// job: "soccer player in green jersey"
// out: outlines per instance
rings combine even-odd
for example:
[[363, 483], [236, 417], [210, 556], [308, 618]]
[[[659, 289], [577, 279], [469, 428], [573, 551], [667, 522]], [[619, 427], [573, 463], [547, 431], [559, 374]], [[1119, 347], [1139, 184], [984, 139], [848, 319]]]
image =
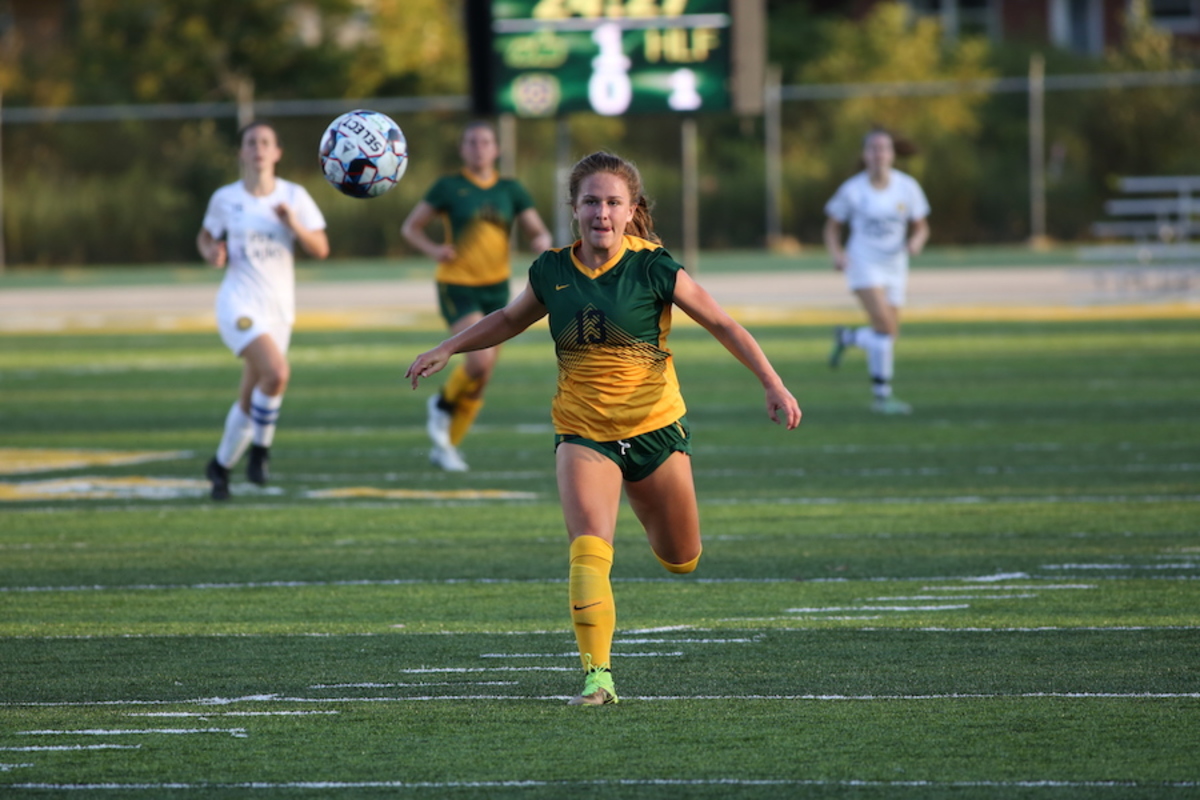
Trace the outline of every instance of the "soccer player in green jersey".
[[[438, 179], [404, 221], [401, 232], [411, 244], [438, 262], [435, 277], [441, 313], [452, 333], [461, 332], [509, 301], [509, 237], [515, 221], [525, 234], [535, 255], [549, 248], [552, 239], [524, 187], [516, 180], [500, 177], [495, 167], [499, 152], [495, 131], [487, 122], [476, 122], [466, 127], [459, 146], [464, 169]], [[483, 395], [498, 357], [497, 347], [468, 352], [465, 363], [456, 368], [439, 394], [429, 397], [427, 429], [434, 446], [430, 453], [431, 462], [448, 471], [464, 471], [468, 468], [458, 449], [483, 405]], [[447, 240], [438, 244], [425, 233], [426, 226], [439, 216], [442, 221]]]
[[530, 266], [528, 285], [511, 303], [417, 357], [405, 373], [413, 386], [442, 369], [454, 354], [495, 347], [548, 315], [559, 364], [558, 389], [552, 403], [558, 488], [570, 545], [569, 590], [570, 610], [585, 676], [583, 689], [571, 705], [602, 705], [618, 702], [610, 666], [610, 651], [617, 618], [610, 579], [615, 529], [622, 489], [646, 533], [653, 553], [668, 572], [689, 573], [697, 567], [702, 547], [690, 454], [690, 432], [667, 338], [671, 325], [671, 309], [677, 307], [707, 330], [762, 382], [768, 416], [791, 431], [801, 422], [801, 409], [753, 337], [671, 258], [656, 235], [638, 171], [631, 162], [602, 151], [579, 160], [570, 176], [569, 195], [580, 238], [572, 246], [545, 252]]

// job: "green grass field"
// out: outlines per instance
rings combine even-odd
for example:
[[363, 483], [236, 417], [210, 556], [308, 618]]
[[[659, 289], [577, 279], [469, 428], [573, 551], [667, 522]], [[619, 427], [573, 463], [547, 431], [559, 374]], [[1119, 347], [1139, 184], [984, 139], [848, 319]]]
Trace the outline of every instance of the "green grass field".
[[872, 416], [861, 353], [829, 371], [826, 327], [764, 327], [754, 330], [806, 411], [802, 428], [788, 434], [766, 421], [754, 378], [695, 327], [679, 327], [672, 341], [690, 410], [706, 549], [698, 572], [681, 578], [660, 570], [627, 508], [619, 526], [614, 581], [619, 619], [613, 662], [622, 704], [603, 708], [567, 708], [581, 684], [566, 604], [566, 545], [554, 487], [548, 402], [554, 387], [552, 345], [538, 329], [507, 346], [479, 426], [464, 450], [473, 470], [460, 476], [427, 467], [423, 399], [402, 383], [403, 366], [438, 339], [436, 332], [296, 332], [291, 386], [275, 444], [272, 485], [263, 490], [235, 478], [233, 501], [215, 507], [201, 478], [238, 380], [238, 367], [213, 334], [4, 336], [0, 340], [0, 794], [8, 797], [532, 797], [1176, 798], [1200, 796], [1200, 377], [1196, 320], [909, 324], [898, 348], [898, 393], [917, 408], [911, 419]]

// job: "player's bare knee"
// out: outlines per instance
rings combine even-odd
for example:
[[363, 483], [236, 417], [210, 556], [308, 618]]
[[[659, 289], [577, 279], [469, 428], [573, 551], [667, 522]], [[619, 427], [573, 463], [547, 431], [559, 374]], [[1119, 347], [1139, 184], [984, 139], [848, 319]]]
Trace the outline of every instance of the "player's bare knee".
[[282, 394], [286, 390], [290, 377], [290, 369], [286, 366], [281, 369], [273, 371], [263, 376], [260, 381], [258, 387], [263, 393], [269, 396], [276, 396]]

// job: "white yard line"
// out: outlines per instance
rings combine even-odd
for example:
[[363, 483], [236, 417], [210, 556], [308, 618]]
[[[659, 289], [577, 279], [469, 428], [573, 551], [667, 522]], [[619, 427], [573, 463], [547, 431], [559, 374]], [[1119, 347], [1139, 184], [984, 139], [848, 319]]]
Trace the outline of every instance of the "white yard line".
[[1192, 789], [1200, 786], [1197, 781], [1071, 781], [1059, 780], [957, 781], [812, 780], [715, 778], [711, 779], [640, 779], [580, 781], [511, 780], [507, 781], [314, 781], [219, 783], [150, 782], [136, 783], [32, 783], [10, 784], [14, 789], [65, 791], [141, 791], [154, 792], [196, 790], [253, 790], [276, 791], [282, 789], [333, 791], [354, 791], [366, 789], [430, 790], [556, 788], [566, 792], [573, 789], [597, 789], [627, 787], [695, 787], [866, 788], [898, 789], [907, 788], [952, 789], [988, 788], [1007, 789], [1048, 788], [1087, 789]]

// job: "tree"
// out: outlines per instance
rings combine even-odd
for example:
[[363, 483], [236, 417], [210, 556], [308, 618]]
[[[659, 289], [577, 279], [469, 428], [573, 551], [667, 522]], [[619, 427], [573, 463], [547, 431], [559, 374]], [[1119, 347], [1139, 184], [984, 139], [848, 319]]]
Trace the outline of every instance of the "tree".
[[[785, 151], [787, 178], [801, 186], [799, 215], [803, 214], [805, 238], [815, 238], [822, 218], [819, 209], [838, 184], [856, 170], [865, 132], [878, 125], [891, 130], [896, 137], [899, 155], [910, 154], [899, 166], [919, 179], [934, 178], [925, 188], [940, 222], [969, 225], [970, 195], [960, 190], [978, 176], [980, 155], [973, 146], [980, 131], [980, 109], [988, 96], [983, 93], [958, 93], [926, 96], [885, 96], [850, 98], [841, 101], [807, 103], [788, 121]], [[863, 19], [839, 19], [826, 26], [828, 40], [818, 56], [799, 68], [799, 82], [820, 84], [889, 82], [969, 81], [994, 77], [987, 64], [988, 42], [975, 36], [946, 41], [939, 23], [930, 17], [915, 17], [908, 6], [899, 2], [880, 2]], [[936, 158], [937, 175], [926, 175], [928, 165]]]

